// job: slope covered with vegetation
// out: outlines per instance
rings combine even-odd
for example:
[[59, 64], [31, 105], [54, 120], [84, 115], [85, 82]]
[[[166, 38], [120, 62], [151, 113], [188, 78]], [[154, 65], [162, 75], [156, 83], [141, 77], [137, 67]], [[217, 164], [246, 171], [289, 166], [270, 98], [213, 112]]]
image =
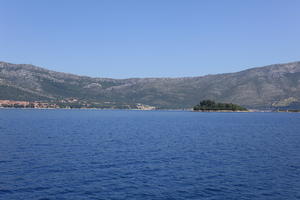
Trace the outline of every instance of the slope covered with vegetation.
[[31, 65], [0, 62], [0, 99], [19, 100], [31, 101], [34, 100], [51, 101], [64, 103], [69, 99], [76, 99], [76, 103], [80, 104], [84, 102], [88, 104], [95, 104], [106, 107], [131, 107], [140, 104], [152, 106], [159, 108], [173, 108], [177, 109], [186, 108], [191, 108], [198, 103], [198, 99], [212, 99], [219, 102], [231, 102], [249, 108], [258, 108], [266, 109], [292, 105], [294, 107], [300, 104], [300, 62], [272, 65], [264, 67], [256, 68], [234, 73], [212, 75], [181, 78], [142, 78], [124, 79], [94, 78], [52, 71]]
[[193, 110], [198, 111], [247, 111], [247, 109], [241, 106], [235, 104], [229, 103], [218, 103], [214, 101], [210, 100], [203, 100], [198, 104], [195, 106], [194, 106]]

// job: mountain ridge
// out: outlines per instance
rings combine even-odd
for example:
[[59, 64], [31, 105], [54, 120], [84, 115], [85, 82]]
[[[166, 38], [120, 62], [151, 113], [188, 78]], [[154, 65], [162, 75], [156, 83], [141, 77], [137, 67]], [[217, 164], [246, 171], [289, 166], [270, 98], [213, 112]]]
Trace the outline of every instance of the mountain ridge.
[[158, 108], [190, 108], [197, 104], [201, 100], [206, 99], [210, 99], [218, 101], [235, 103], [250, 108], [271, 108], [275, 105], [283, 105], [279, 102], [291, 102], [286, 99], [293, 99], [293, 102], [298, 102], [300, 98], [300, 61], [278, 64], [274, 64], [261, 67], [257, 67], [235, 72], [201, 76], [170, 78], [172, 77], [162, 78], [128, 78], [124, 79], [102, 78], [97, 78], [50, 70], [32, 65], [24, 64], [14, 64], [0, 61], [0, 99], [19, 100], [61, 101], [68, 98], [74, 98], [82, 101], [95, 102], [99, 104], [105, 104], [105, 102], [113, 102], [112, 106], [120, 104], [132, 106], [139, 104], [154, 106]]
[[300, 61], [295, 61], [284, 63], [276, 63], [263, 66], [252, 67], [246, 68], [246, 69], [234, 72], [225, 72], [213, 74], [208, 74], [196, 76], [168, 77], [142, 77], [135, 77], [121, 78], [101, 77], [94, 77], [86, 75], [77, 74], [70, 72], [61, 72], [45, 68], [45, 67], [38, 66], [31, 64], [17, 64], [9, 62], [1, 61], [0, 62], [0, 67], [3, 67], [3, 65], [14, 66], [22, 66], [26, 68], [31, 68], [43, 71], [46, 71], [54, 73], [58, 73], [67, 75], [71, 75], [81, 77], [91, 78], [100, 79], [120, 80], [139, 79], [177, 79], [194, 78], [198, 78], [207, 76], [222, 75], [239, 73], [241, 72], [254, 70], [279, 66], [277, 67], [282, 67], [282, 65], [289, 65], [300, 64]]

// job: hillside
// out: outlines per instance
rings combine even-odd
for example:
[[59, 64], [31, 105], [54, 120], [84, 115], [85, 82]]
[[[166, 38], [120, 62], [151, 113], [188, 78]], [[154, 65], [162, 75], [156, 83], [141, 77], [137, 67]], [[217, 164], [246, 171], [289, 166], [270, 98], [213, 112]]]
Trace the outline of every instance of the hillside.
[[81, 102], [92, 102], [109, 107], [115, 107], [119, 105], [127, 105], [130, 107], [139, 103], [160, 108], [191, 108], [201, 100], [206, 99], [211, 99], [216, 101], [233, 103], [241, 105], [248, 108], [259, 108], [282, 107], [294, 105], [300, 105], [300, 62], [296, 62], [284, 64], [279, 64], [256, 68], [249, 69], [241, 72], [203, 76], [199, 77], [177, 78], [145, 78], [123, 79], [95, 78], [51, 71], [31, 65], [0, 62], [0, 99], [5, 100], [34, 101], [54, 102], [69, 99], [75, 99]]

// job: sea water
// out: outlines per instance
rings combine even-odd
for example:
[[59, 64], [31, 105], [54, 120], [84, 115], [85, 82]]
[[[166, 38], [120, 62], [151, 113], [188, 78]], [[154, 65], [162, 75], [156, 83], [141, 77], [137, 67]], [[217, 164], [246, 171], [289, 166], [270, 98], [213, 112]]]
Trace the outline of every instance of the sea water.
[[101, 199], [105, 200], [114, 199], [175, 199], [259, 199], [263, 200], [270, 199], [300, 199], [300, 113], [209, 113], [170, 111], [127, 111], [105, 110], [39, 110], [1, 109], [0, 114], [0, 199], [6, 200], [17, 199]]

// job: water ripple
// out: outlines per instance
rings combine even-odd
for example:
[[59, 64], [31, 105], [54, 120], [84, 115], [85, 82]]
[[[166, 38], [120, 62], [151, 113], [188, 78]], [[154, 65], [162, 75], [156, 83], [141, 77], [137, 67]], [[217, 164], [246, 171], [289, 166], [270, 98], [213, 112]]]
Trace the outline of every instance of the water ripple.
[[22, 110], [0, 110], [0, 199], [38, 199], [42, 200], [51, 199], [141, 199], [150, 200], [171, 199], [175, 200], [196, 199], [210, 199], [214, 200], [229, 199], [249, 200], [282, 199], [296, 200], [300, 198], [300, 181], [299, 177], [300, 169], [299, 145], [300, 137], [300, 115], [291, 115], [287, 113], [206, 113], [177, 112], [98, 111], [62, 110], [52, 111]]

